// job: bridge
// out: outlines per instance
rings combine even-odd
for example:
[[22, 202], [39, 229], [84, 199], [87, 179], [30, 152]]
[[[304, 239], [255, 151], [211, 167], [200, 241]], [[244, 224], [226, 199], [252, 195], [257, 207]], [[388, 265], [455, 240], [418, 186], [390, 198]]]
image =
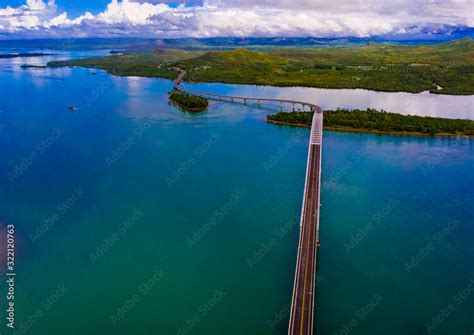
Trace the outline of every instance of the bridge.
[[260, 106], [261, 104], [266, 103], [274, 102], [280, 105], [280, 110], [282, 110], [284, 105], [288, 104], [292, 105], [293, 112], [297, 107], [301, 106], [303, 111], [305, 111], [307, 107], [312, 112], [322, 113], [321, 108], [315, 104], [293, 100], [275, 99], [252, 97], [232, 96], [208, 93], [189, 89], [185, 88], [180, 85], [184, 80], [187, 75], [187, 72], [178, 68], [174, 69], [179, 72], [178, 76], [174, 81], [174, 88], [178, 91], [192, 95], [196, 95], [210, 100], [215, 100], [229, 102], [240, 102], [246, 104], [251, 102], [255, 103]]
[[307, 108], [314, 112], [312, 122], [309, 144], [303, 200], [300, 222], [300, 230], [298, 250], [290, 315], [288, 335], [313, 335], [314, 321], [314, 297], [316, 282], [317, 249], [319, 245], [320, 190], [321, 178], [323, 111], [319, 106], [309, 103], [290, 100], [259, 98], [251, 97], [229, 96], [201, 92], [185, 88], [180, 85], [186, 77], [186, 71], [176, 68], [180, 75], [174, 81], [174, 88], [181, 92], [199, 96], [212, 100], [247, 103], [252, 102], [259, 104], [267, 102], [279, 103], [281, 111], [284, 104], [291, 104], [294, 111], [296, 106], [301, 105], [303, 109]]
[[314, 301], [317, 255], [317, 248], [319, 244], [320, 193], [321, 177], [322, 138], [323, 113], [314, 113], [309, 143], [306, 177], [300, 225], [300, 233], [292, 301], [288, 335], [304, 335], [313, 334], [314, 310]]

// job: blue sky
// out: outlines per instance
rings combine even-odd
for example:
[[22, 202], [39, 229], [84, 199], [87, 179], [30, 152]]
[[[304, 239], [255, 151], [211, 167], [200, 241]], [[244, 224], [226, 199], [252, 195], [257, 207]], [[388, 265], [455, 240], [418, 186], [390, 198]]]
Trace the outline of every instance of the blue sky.
[[265, 36], [364, 37], [387, 35], [448, 34], [457, 28], [474, 27], [474, 0], [468, 0], [256, 0], [175, 0], [0, 0], [0, 39], [27, 38], [95, 37], [170, 37]]
[[[103, 0], [56, 0], [56, 3], [60, 10], [65, 10], [73, 16], [78, 16], [87, 11], [89, 11], [95, 14], [105, 9], [109, 1]], [[18, 7], [25, 4], [25, 0], [0, 0], [0, 8], [8, 5], [12, 7]]]
[[[57, 0], [54, 2], [58, 5], [59, 10], [66, 11], [72, 16], [80, 16], [83, 12], [89, 11], [93, 14], [96, 14], [100, 12], [105, 10], [110, 1], [106, 0]], [[0, 8], [8, 6], [15, 7], [19, 7], [27, 2], [24, 0], [0, 0]], [[165, 1], [171, 6], [176, 7], [181, 2], [172, 0], [170, 1]], [[158, 1], [149, 1], [153, 3], [158, 3]]]

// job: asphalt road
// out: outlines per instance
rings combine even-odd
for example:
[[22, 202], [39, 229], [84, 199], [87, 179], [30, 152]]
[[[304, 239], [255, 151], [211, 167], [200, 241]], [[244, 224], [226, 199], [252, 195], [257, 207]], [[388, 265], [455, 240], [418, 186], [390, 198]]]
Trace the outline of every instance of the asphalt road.
[[308, 165], [305, 195], [303, 205], [298, 254], [294, 287], [292, 307], [290, 317], [289, 334], [294, 335], [313, 334], [314, 297], [315, 287], [316, 265], [319, 213], [320, 194], [319, 190], [320, 186], [321, 145], [320, 134], [318, 139], [311, 142], [317, 142], [316, 144], [310, 143], [308, 158]]

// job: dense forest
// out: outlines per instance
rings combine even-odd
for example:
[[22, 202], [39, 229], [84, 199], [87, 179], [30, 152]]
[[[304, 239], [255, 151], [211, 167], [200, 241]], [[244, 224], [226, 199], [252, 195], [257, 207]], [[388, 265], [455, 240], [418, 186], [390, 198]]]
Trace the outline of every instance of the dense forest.
[[[389, 133], [433, 135], [470, 136], [474, 136], [474, 121], [470, 120], [440, 118], [434, 117], [427, 117], [408, 115], [404, 115], [371, 109], [363, 110], [355, 110], [340, 109], [336, 110], [324, 110], [324, 127], [327, 129], [360, 131]], [[276, 114], [267, 116], [267, 121], [287, 124], [311, 127], [313, 112], [281, 112]]]
[[270, 48], [260, 51], [241, 49], [219, 51], [159, 49], [153, 51], [130, 53], [105, 57], [54, 62], [49, 63], [50, 66], [64, 66], [69, 65], [104, 69], [113, 74], [172, 78], [176, 75], [170, 69], [178, 66], [188, 72], [188, 80], [192, 82], [220, 82], [238, 84], [252, 84], [282, 86], [302, 86], [328, 88], [361, 88], [382, 91], [403, 91], [415, 93], [425, 91], [441, 94], [474, 94], [474, 43], [472, 39], [466, 38], [446, 43], [408, 46], [389, 44], [374, 44], [345, 47], [309, 48], [294, 47], [282, 48]]
[[176, 76], [176, 72], [169, 67], [164, 65], [172, 61], [176, 61], [181, 59], [194, 57], [203, 53], [196, 52], [190, 52], [183, 50], [161, 49], [156, 49], [151, 51], [133, 53], [91, 58], [85, 58], [81, 59], [49, 62], [48, 66], [53, 67], [72, 66], [76, 66], [88, 68], [96, 68], [105, 70], [109, 73], [119, 76], [159, 77], [173, 80]]
[[208, 106], [208, 100], [198, 96], [190, 95], [186, 93], [181, 93], [176, 91], [171, 94], [169, 98], [173, 101], [175, 102], [183, 108], [195, 111], [200, 111], [206, 109]]

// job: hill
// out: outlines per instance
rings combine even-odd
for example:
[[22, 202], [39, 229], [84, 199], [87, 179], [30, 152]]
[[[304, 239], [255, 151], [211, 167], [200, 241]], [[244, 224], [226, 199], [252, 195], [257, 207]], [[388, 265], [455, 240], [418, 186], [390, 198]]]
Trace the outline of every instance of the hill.
[[456, 41], [437, 44], [415, 45], [374, 44], [352, 47], [304, 48], [274, 48], [263, 51], [240, 49], [221, 51], [192, 51], [180, 49], [158, 49], [151, 51], [98, 58], [56, 62], [51, 62], [49, 66], [78, 66], [100, 68], [117, 75], [130, 75], [172, 78], [176, 75], [170, 69], [174, 67], [180, 67], [188, 71], [188, 80], [195, 82], [220, 82], [238, 84], [251, 84], [281, 86], [301, 86], [325, 88], [358, 88], [392, 92], [404, 91], [416, 93], [424, 91], [441, 94], [474, 94], [474, 43], [472, 39], [466, 38]]

